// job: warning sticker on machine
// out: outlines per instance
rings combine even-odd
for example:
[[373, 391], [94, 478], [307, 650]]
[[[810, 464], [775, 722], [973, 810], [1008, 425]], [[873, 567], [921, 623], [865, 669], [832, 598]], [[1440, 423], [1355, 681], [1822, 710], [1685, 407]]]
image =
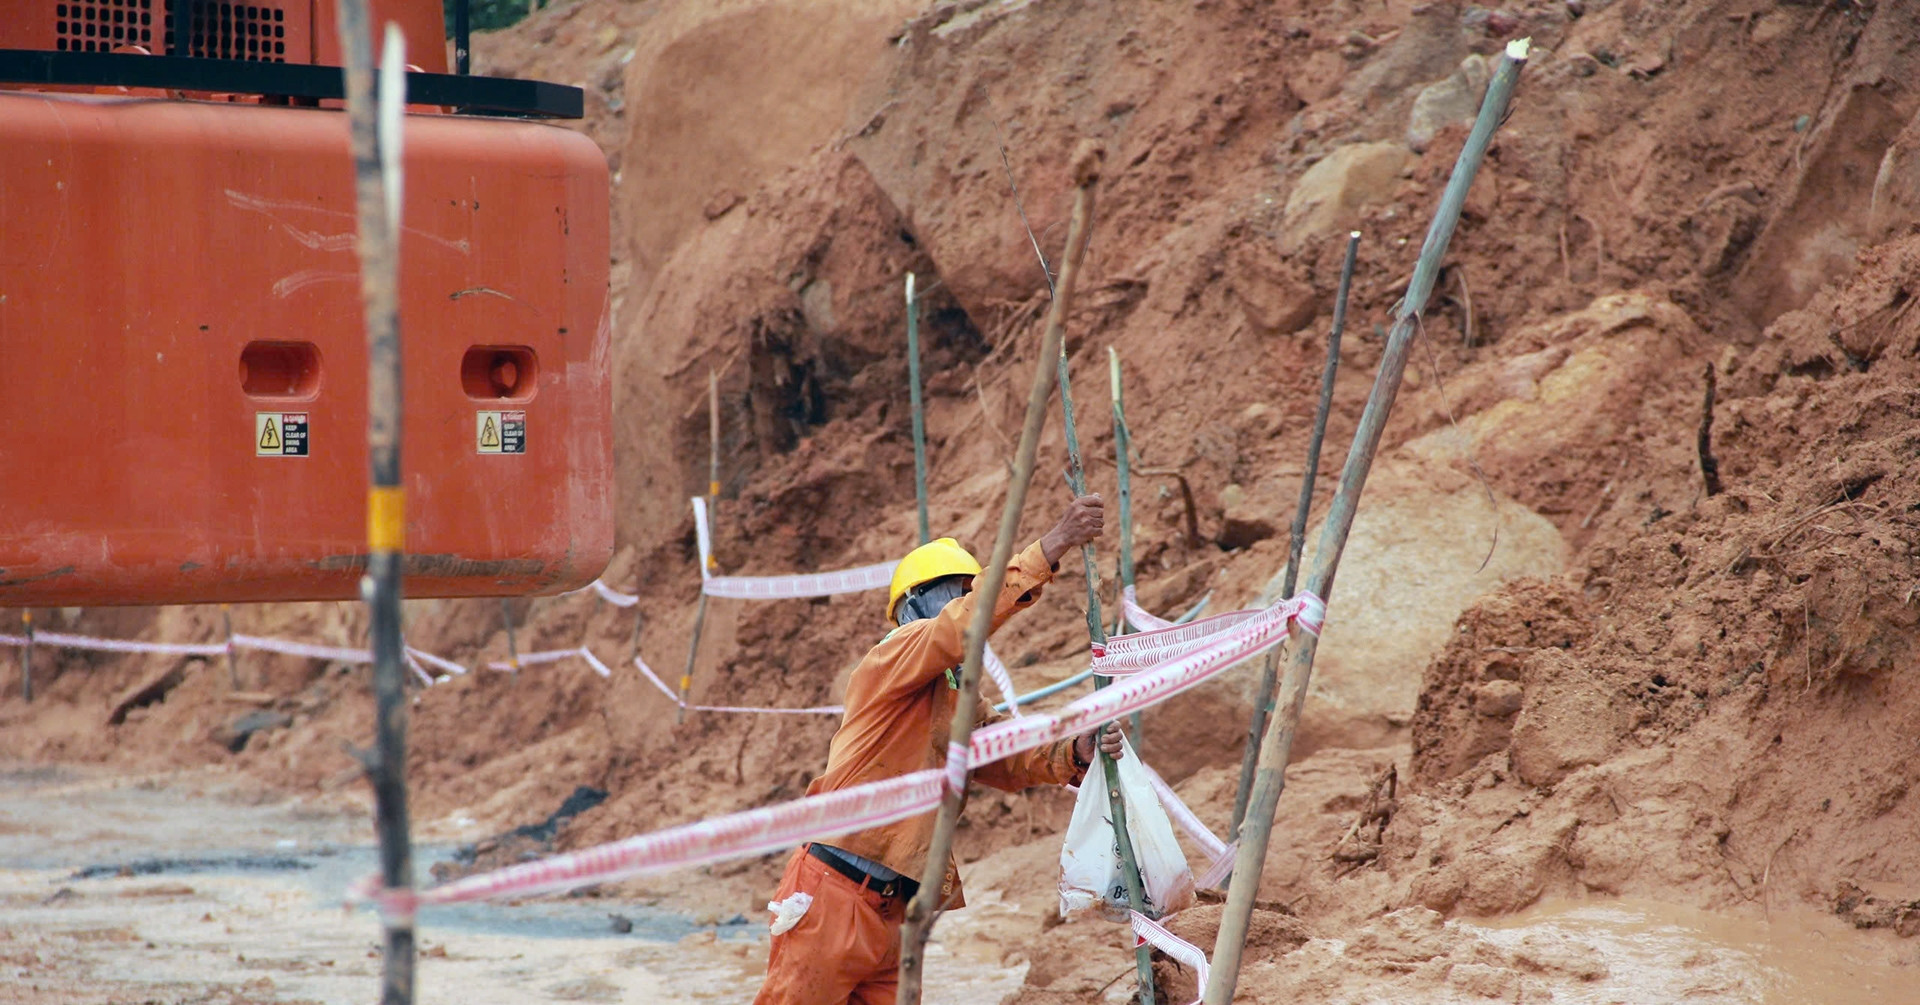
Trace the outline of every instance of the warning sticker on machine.
[[309, 456], [308, 413], [256, 412], [254, 439], [257, 456]]
[[478, 411], [476, 415], [476, 434], [477, 452], [483, 454], [524, 454], [526, 450], [525, 411]]

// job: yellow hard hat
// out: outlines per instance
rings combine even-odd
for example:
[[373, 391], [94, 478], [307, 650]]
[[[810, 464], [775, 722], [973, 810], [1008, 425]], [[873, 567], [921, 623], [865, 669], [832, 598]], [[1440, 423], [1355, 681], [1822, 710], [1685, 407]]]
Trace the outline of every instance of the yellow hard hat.
[[952, 538], [939, 538], [916, 548], [900, 561], [892, 576], [886, 613], [889, 622], [895, 619], [897, 606], [910, 590], [922, 584], [948, 576], [957, 575], [975, 576], [982, 572], [981, 567], [972, 555]]

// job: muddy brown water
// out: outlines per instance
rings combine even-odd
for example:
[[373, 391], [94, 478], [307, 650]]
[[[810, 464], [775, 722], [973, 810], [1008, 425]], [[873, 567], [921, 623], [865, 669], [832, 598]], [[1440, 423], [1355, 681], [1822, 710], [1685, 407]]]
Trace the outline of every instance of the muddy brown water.
[[[238, 778], [192, 773], [126, 779], [83, 768], [0, 766], [0, 1004], [217, 1003], [369, 1002], [377, 997], [381, 932], [373, 915], [340, 907], [347, 884], [377, 870], [369, 819], [363, 812], [260, 799]], [[763, 918], [703, 925], [688, 915], [612, 898], [592, 897], [427, 909], [420, 916], [419, 1002], [482, 1005], [544, 1001], [700, 1003], [750, 1002], [764, 974], [767, 938]], [[936, 947], [928, 969], [961, 1004], [997, 1003], [1019, 985], [1025, 967], [1010, 971], [974, 954]], [[429, 844], [416, 849], [417, 873], [452, 849]], [[615, 932], [615, 913], [631, 922], [629, 932]]]
[[[372, 916], [339, 907], [345, 885], [375, 868], [365, 814], [288, 802], [261, 802], [231, 777], [184, 774], [128, 779], [73, 768], [0, 768], [0, 1003], [220, 1002], [227, 1004], [372, 1001], [379, 974], [379, 929]], [[1828, 917], [1776, 910], [1764, 918], [1731, 917], [1648, 902], [1550, 903], [1498, 921], [1453, 921], [1502, 948], [1549, 947], [1595, 959], [1603, 977], [1555, 982], [1552, 1001], [1570, 1003], [1685, 1002], [1837, 1005], [1920, 1002], [1920, 946], [1879, 933], [1857, 933]], [[420, 1001], [483, 1005], [534, 1001], [746, 1003], [765, 972], [766, 937], [761, 918], [706, 926], [685, 915], [609, 898], [557, 898], [517, 904], [470, 905], [422, 912]], [[985, 938], [1012, 908], [984, 890], [978, 907], [949, 916], [929, 963], [929, 1003], [999, 1003], [1017, 992], [1026, 966], [1004, 967]], [[422, 868], [448, 849], [427, 844], [418, 856]], [[1404, 1000], [1385, 984], [1369, 1001]], [[614, 932], [612, 913], [633, 922], [628, 933]], [[1107, 996], [1121, 1001], [1128, 990], [1117, 984]]]
[[1860, 932], [1828, 915], [1801, 908], [1775, 909], [1753, 916], [1723, 914], [1639, 899], [1612, 899], [1600, 901], [1544, 903], [1494, 922], [1467, 923], [1488, 941], [1510, 951], [1525, 942], [1593, 953], [1607, 971], [1604, 979], [1554, 989], [1554, 1001], [1578, 1005], [1606, 1005], [1618, 1002], [1752, 1003], [1756, 1005], [1872, 1005], [1920, 1003], [1920, 944], [1881, 932]]

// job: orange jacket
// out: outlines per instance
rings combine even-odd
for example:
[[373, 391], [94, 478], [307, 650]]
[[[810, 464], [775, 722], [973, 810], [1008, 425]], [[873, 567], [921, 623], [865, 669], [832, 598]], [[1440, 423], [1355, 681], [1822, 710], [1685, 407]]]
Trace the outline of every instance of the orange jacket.
[[[850, 677], [842, 723], [832, 740], [826, 770], [808, 786], [811, 795], [943, 766], [958, 692], [946, 674], [964, 660], [964, 632], [972, 620], [977, 594], [970, 593], [947, 604], [938, 615], [896, 628], [871, 650]], [[922, 877], [937, 815], [931, 813], [832, 839], [827, 843], [880, 863], [916, 882]], [[1082, 774], [1072, 754], [1073, 740], [1064, 740], [973, 770], [971, 779], [1010, 792], [1038, 784], [1077, 784]], [[1035, 602], [1053, 573], [1037, 541], [1011, 561], [994, 611], [993, 628], [997, 630], [1011, 615]], [[957, 869], [949, 856], [942, 891], [942, 903], [947, 909], [964, 905]], [[978, 722], [997, 721], [983, 700]]]

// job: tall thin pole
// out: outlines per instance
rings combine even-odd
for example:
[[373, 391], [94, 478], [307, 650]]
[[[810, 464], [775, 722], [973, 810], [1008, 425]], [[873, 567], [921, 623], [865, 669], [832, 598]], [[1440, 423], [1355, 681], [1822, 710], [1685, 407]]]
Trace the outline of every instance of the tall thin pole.
[[520, 671], [521, 665], [518, 656], [518, 650], [516, 636], [516, 628], [509, 598], [503, 597], [499, 601], [506, 638], [509, 656], [509, 664], [516, 675]]
[[[977, 710], [982, 657], [996, 601], [1002, 587], [1030, 481], [1051, 387], [1049, 371], [1062, 343], [1064, 325], [1084, 247], [1087, 222], [1092, 212], [1094, 186], [1098, 179], [1103, 151], [1095, 144], [1085, 141], [1076, 152], [1072, 166], [1076, 189], [1064, 263], [1038, 355], [1006, 501], [991, 558], [976, 584], [974, 613], [966, 635], [966, 650], [948, 743], [964, 748], [969, 743]], [[919, 891], [909, 904], [903, 926], [897, 998], [898, 1005], [920, 1005], [925, 943], [943, 905], [939, 901], [964, 792], [945, 791], [931, 840]]]
[[918, 327], [919, 306], [915, 293], [915, 274], [908, 272], [905, 283], [907, 336], [912, 434], [914, 458], [919, 543], [924, 544], [931, 540], [928, 507], [927, 470]]
[[23, 701], [29, 703], [33, 700], [32, 673], [32, 661], [34, 645], [34, 627], [31, 609], [23, 609], [21, 613], [24, 641], [21, 652], [22, 692]]
[[[345, 55], [345, 82], [356, 183], [358, 247], [368, 349], [369, 454], [367, 598], [373, 656], [373, 686], [377, 707], [375, 748], [366, 761], [374, 796], [383, 884], [399, 904], [409, 901], [413, 883], [405, 771], [406, 714], [401, 626], [401, 579], [405, 533], [404, 496], [401, 478], [402, 380], [398, 302], [400, 217], [402, 204], [401, 129], [404, 111], [404, 37], [392, 23], [385, 32], [379, 106], [375, 108], [373, 59], [366, 0], [343, 0], [338, 5], [338, 28]], [[390, 908], [382, 912], [385, 940], [382, 1005], [408, 1005], [413, 1001], [415, 946], [412, 909]]]
[[[710, 435], [709, 484], [706, 499], [706, 510], [713, 527], [717, 525], [715, 505], [720, 489], [719, 475], [720, 427], [716, 372], [709, 370], [709, 431]], [[680, 681], [679, 705], [676, 710], [676, 723], [684, 722], [699, 645], [702, 637], [709, 598], [703, 589], [699, 599], [686, 662]], [[706, 557], [711, 572], [713, 560], [711, 555]]]
[[[1289, 553], [1281, 596], [1290, 598], [1295, 590], [1320, 456], [1332, 401], [1351, 281], [1356, 261], [1360, 232], [1349, 232], [1347, 247], [1341, 273], [1318, 403], [1308, 449], [1296, 511], [1291, 528]], [[1243, 763], [1237, 786], [1230, 835], [1237, 838], [1245, 813], [1262, 739], [1268, 719], [1273, 713], [1278, 663], [1282, 649], [1275, 647], [1265, 658], [1258, 692], [1243, 755]]]
[[237, 668], [237, 660], [235, 651], [230, 604], [222, 603], [220, 608], [226, 640], [225, 662], [229, 671], [230, 688], [237, 691], [241, 686]]
[[[1149, 911], [1128, 826], [1125, 804], [1120, 785], [1117, 764], [1096, 745], [1096, 755], [1102, 767], [1109, 801], [1109, 813], [1131, 910], [1144, 913]], [[1077, 434], [1068, 360], [1063, 343], [1057, 358], [1056, 375], [1061, 397], [1064, 433], [1068, 452], [1068, 480], [1075, 497], [1086, 494], [1086, 481]], [[1081, 547], [1087, 587], [1087, 620], [1090, 642], [1096, 649], [1104, 647], [1107, 638], [1099, 600], [1100, 575], [1093, 544], [1089, 542]], [[1151, 948], [1143, 943], [1135, 949], [1138, 978], [1138, 993], [1141, 1005], [1154, 1005]], [[1095, 690], [1107, 687], [1111, 679], [1095, 675]]]
[[[1118, 562], [1119, 577], [1123, 590], [1135, 586], [1135, 571], [1133, 557], [1133, 532], [1130, 455], [1130, 429], [1125, 420], [1122, 370], [1117, 350], [1109, 346], [1109, 369], [1117, 474], [1118, 511], [1121, 526]], [[1129, 719], [1135, 751], [1144, 750], [1142, 714], [1136, 710]], [[1116, 633], [1123, 634], [1131, 630], [1123, 603], [1114, 623]]]
[[[1325, 600], [1330, 597], [1336, 571], [1371, 464], [1404, 373], [1418, 319], [1427, 302], [1474, 176], [1504, 115], [1531, 45], [1527, 38], [1511, 42], [1488, 87], [1481, 110], [1461, 152], [1428, 233], [1387, 345], [1317, 546], [1306, 589]], [[1230, 886], [1217, 935], [1204, 1002], [1208, 1005], [1227, 1005], [1233, 999], [1250, 918], [1297, 723], [1311, 677], [1318, 637], [1303, 632], [1291, 654], [1281, 692], [1286, 701], [1285, 714], [1270, 717], [1257, 766], [1257, 773], [1235, 860], [1236, 881]]]

